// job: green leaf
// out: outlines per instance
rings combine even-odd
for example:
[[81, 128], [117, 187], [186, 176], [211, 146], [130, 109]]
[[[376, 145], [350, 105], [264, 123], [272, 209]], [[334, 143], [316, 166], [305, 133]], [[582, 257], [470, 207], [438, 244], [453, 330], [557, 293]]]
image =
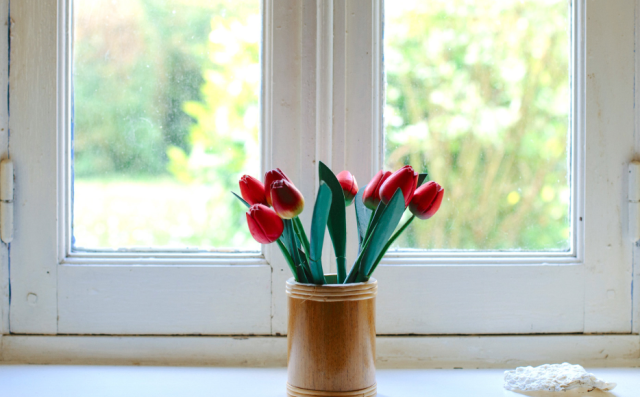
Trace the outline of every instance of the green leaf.
[[424, 182], [426, 179], [428, 175], [427, 173], [420, 173], [418, 179], [417, 186], [416, 188], [421, 186]]
[[309, 242], [300, 219], [296, 216], [296, 217], [292, 219], [292, 224], [294, 228], [298, 241], [301, 241], [304, 247], [304, 251], [308, 254], [310, 250]]
[[[324, 277], [321, 260], [325, 229], [327, 225], [330, 210], [332, 201], [332, 194], [330, 188], [323, 182], [321, 181], [314, 208], [311, 226], [310, 268], [315, 280], [317, 284], [324, 284]], [[317, 282], [321, 280], [323, 282]]]
[[276, 241], [281, 251], [287, 262], [294, 277], [297, 282], [300, 282], [300, 278], [298, 274], [298, 272], [291, 256], [287, 250], [287, 249], [283, 243], [280, 239], [276, 240]]
[[371, 241], [371, 236], [365, 241], [362, 249], [353, 265], [347, 278], [344, 283], [345, 284], [356, 282], [360, 273], [361, 273], [362, 258], [364, 254], [367, 250]]
[[401, 189], [397, 189], [389, 203], [381, 214], [375, 228], [371, 233], [371, 241], [369, 246], [364, 252], [357, 281], [365, 281], [381, 251], [382, 251], [402, 217], [405, 209], [405, 204], [403, 195]]
[[[290, 246], [291, 240], [289, 234], [290, 232], [288, 228], [287, 221], [286, 223], [284, 219], [283, 222], [283, 226], [284, 224], [283, 232], [279, 239], [284, 245], [287, 249], [290, 254], [291, 252], [292, 247]], [[298, 264], [295, 261], [294, 262], [294, 264]]]
[[367, 240], [371, 234], [381, 217], [387, 207], [382, 201], [380, 201], [373, 215], [370, 219], [364, 239]]
[[304, 268], [301, 266], [303, 265], [297, 265], [296, 268], [300, 278], [300, 282], [303, 283], [308, 284], [312, 284], [312, 281], [310, 281], [305, 273]]
[[248, 203], [240, 196], [234, 192], [232, 191], [231, 193], [237, 198], [248, 208], [250, 208], [251, 207], [249, 203]]
[[373, 211], [365, 206], [362, 200], [363, 194], [367, 186], [366, 185], [360, 188], [354, 199], [354, 205], [356, 216], [358, 232], [359, 244], [359, 252], [363, 251], [362, 250], [364, 241], [365, 241], [366, 231], [372, 216]]
[[[310, 269], [306, 254], [305, 253], [301, 248], [298, 248], [298, 252], [301, 259], [301, 263], [300, 265], [309, 283], [313, 284], [317, 284], [319, 283], [315, 281]], [[321, 282], [323, 283], [324, 281], [324, 277]]]
[[414, 219], [416, 215], [412, 215], [393, 235], [385, 245], [382, 251], [381, 251], [373, 265], [372, 269], [370, 271], [367, 275], [367, 281], [371, 276], [382, 259], [388, 250], [395, 241], [404, 231], [411, 223]]
[[284, 228], [283, 233], [281, 237], [291, 255], [296, 266], [299, 266], [301, 263], [301, 259], [299, 255], [298, 249], [300, 245], [294, 231], [292, 221], [289, 219], [283, 219]]
[[336, 258], [338, 278], [338, 283], [343, 283], [346, 278], [346, 218], [344, 193], [336, 176], [321, 160], [319, 163], [319, 180], [325, 182], [331, 190], [332, 196], [332, 201], [327, 225], [333, 245]]

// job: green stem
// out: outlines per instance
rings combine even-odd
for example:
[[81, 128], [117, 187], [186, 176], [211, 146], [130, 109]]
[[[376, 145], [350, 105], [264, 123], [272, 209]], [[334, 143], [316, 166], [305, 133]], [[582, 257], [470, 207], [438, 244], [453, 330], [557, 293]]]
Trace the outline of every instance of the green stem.
[[293, 223], [295, 231], [298, 236], [298, 237], [304, 246], [305, 253], [308, 255], [306, 256], [310, 258], [311, 249], [310, 251], [310, 245], [309, 241], [299, 217], [295, 216], [297, 217], [293, 218]]
[[336, 257], [337, 271], [337, 282], [338, 284], [342, 284], [346, 281], [347, 277], [346, 270], [346, 258], [344, 257]]
[[300, 280], [299, 282], [307, 284], [311, 284], [313, 283], [309, 281], [307, 275], [305, 274], [304, 267], [301, 265], [296, 266], [296, 267], [300, 276]]
[[392, 236], [382, 250], [373, 265], [371, 270], [364, 281], [368, 280], [371, 276], [382, 259], [388, 250], [395, 241], [404, 231], [411, 223], [414, 219], [416, 215], [412, 215]]
[[359, 270], [360, 265], [363, 257], [368, 248], [371, 238], [370, 236], [365, 242], [362, 249], [359, 254], [350, 271], [349, 275], [343, 284], [353, 283], [358, 278]]
[[314, 277], [313, 272], [310, 267], [311, 266], [310, 247], [309, 241], [305, 232], [302, 224], [299, 218], [297, 216], [292, 219], [292, 224], [295, 232], [298, 238], [302, 243], [304, 249], [299, 252], [302, 260], [301, 264], [304, 270], [308, 280], [313, 283], [321, 285], [324, 284], [324, 278], [320, 279], [316, 277]]
[[280, 239], [276, 240], [276, 241], [282, 253], [285, 258], [296, 281], [300, 281], [298, 273], [295, 265], [291, 256], [286, 248]]
[[303, 250], [299, 248], [299, 255], [301, 259], [301, 266], [303, 270], [308, 281], [313, 284], [317, 284], [321, 285], [324, 284], [324, 278], [318, 280], [313, 274], [310, 263], [307, 256]]

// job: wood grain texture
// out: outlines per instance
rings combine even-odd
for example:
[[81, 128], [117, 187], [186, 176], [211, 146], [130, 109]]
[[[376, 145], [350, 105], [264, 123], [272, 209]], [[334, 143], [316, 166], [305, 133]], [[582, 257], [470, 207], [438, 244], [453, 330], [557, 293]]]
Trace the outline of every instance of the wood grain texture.
[[[367, 284], [328, 285], [320, 286], [301, 285], [291, 279], [287, 282], [288, 290], [289, 321], [288, 326], [288, 384], [300, 389], [323, 392], [346, 392], [367, 389], [375, 384], [375, 294], [370, 294], [367, 299], [360, 299], [364, 287], [377, 285], [377, 280], [371, 279]], [[313, 290], [323, 297], [313, 300], [306, 297]], [[321, 301], [331, 295], [332, 299], [328, 301]]]
[[375, 384], [371, 386], [364, 389], [354, 391], [340, 392], [333, 391], [329, 392], [325, 391], [320, 391], [308, 390], [295, 387], [287, 383], [286, 388], [288, 397], [373, 397], [377, 395], [377, 385]]

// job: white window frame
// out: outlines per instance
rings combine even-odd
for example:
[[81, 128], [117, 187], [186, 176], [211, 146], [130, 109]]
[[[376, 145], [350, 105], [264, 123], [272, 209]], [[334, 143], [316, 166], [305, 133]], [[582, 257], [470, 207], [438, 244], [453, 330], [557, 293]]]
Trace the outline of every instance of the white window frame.
[[[69, 187], [64, 154], [70, 145], [61, 132], [68, 130], [68, 57], [59, 57], [60, 44], [69, 42], [69, 30], [65, 18], [68, 0], [26, 0], [11, 3], [11, 17], [20, 22], [11, 26], [10, 153], [16, 168], [15, 239], [2, 263], [7, 270], [10, 257], [11, 302], [4, 312], [4, 329], [17, 334], [200, 334], [277, 335], [286, 333], [286, 305], [284, 286], [289, 271], [280, 254], [267, 245], [260, 256], [185, 254], [76, 254], [69, 251]], [[636, 3], [616, 2], [575, 0], [574, 17], [577, 22], [573, 43], [576, 49], [573, 134], [574, 166], [573, 252], [543, 256], [529, 253], [391, 253], [375, 272], [380, 284], [376, 325], [379, 334], [461, 334], [638, 333], [638, 298], [632, 295], [632, 279], [639, 279], [632, 260], [637, 251], [627, 235], [627, 167], [640, 146], [634, 133], [634, 35]], [[382, 164], [384, 82], [382, 74], [382, 0], [266, 0], [264, 9], [263, 76], [263, 169], [279, 166], [300, 186], [305, 197], [314, 197], [316, 185], [316, 160], [323, 160], [335, 170], [350, 169], [363, 185]], [[354, 233], [354, 220], [350, 214], [349, 233]], [[353, 257], [355, 246], [352, 240], [347, 253]], [[303, 214], [303, 223], [309, 223], [309, 210]], [[330, 271], [336, 266], [325, 259]]]

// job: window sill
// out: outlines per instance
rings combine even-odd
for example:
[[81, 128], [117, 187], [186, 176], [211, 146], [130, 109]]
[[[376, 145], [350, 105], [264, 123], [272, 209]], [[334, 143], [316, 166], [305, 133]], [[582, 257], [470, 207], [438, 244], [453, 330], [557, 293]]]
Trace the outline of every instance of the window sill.
[[[88, 396], [155, 397], [169, 396], [264, 397], [285, 397], [286, 369], [167, 367], [87, 366], [8, 366], [0, 366], [0, 382], [4, 396], [35, 396], [62, 397]], [[523, 394], [506, 391], [502, 388], [504, 370], [498, 369], [470, 370], [377, 370], [378, 397], [415, 397], [434, 396], [445, 397], [472, 396], [479, 397], [510, 396], [522, 396]], [[600, 369], [588, 368], [597, 376], [607, 381], [619, 383], [611, 393], [598, 392], [584, 393], [561, 393], [566, 397], [576, 395], [629, 397], [636, 396], [640, 386], [640, 368], [614, 368]]]
[[[208, 367], [237, 367], [254, 368], [285, 367], [287, 362], [287, 337], [205, 336], [94, 336], [0, 335], [0, 364], [95, 365], [134, 365]], [[518, 366], [565, 362], [577, 363], [589, 368], [614, 367], [640, 367], [640, 335], [574, 335], [567, 335], [405, 336], [379, 336], [376, 341], [377, 369], [395, 369], [512, 368]]]

